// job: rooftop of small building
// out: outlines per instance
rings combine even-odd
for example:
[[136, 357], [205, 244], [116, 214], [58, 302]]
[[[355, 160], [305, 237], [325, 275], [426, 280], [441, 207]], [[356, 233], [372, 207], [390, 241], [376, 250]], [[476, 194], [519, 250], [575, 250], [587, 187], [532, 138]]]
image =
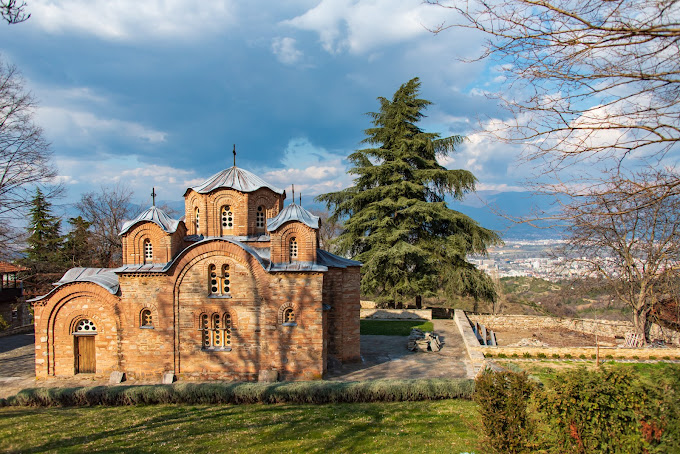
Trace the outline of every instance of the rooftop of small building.
[[157, 225], [167, 233], [173, 233], [177, 230], [180, 220], [174, 219], [172, 218], [161, 209], [154, 205], [141, 213], [134, 219], [124, 222], [119, 235], [123, 235], [124, 234], [137, 224], [141, 222], [151, 222]]

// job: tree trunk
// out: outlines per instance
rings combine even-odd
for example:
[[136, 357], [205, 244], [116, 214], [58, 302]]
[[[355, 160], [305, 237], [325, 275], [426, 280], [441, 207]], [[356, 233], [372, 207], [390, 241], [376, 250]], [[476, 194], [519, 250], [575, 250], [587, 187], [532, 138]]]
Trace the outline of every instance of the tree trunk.
[[634, 312], [634, 321], [633, 319], [636, 334], [642, 339], [643, 339], [645, 344], [650, 343], [649, 334], [649, 323], [647, 315], [648, 315], [648, 308], [643, 308], [641, 309], [636, 309]]
[[421, 295], [417, 295], [415, 299], [416, 308], [418, 309], [422, 309], [422, 297]]

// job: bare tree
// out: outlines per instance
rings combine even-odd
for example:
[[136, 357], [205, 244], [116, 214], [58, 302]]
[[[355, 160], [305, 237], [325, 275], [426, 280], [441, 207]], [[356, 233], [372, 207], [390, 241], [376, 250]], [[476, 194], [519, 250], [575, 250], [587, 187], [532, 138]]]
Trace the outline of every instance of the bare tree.
[[328, 210], [313, 210], [310, 212], [320, 218], [319, 239], [319, 247], [329, 252], [333, 252], [336, 248], [333, 244], [333, 240], [338, 237], [342, 229], [342, 223], [336, 219], [332, 219]]
[[24, 82], [16, 67], [0, 62], [0, 221], [3, 225], [2, 237], [3, 253], [17, 240], [16, 232], [10, 220], [20, 218], [19, 214], [29, 207], [35, 191], [35, 186], [41, 186], [46, 197], [54, 197], [62, 191], [61, 185], [51, 185], [58, 172], [52, 162], [52, 154], [40, 128], [33, 123], [34, 100], [24, 88]]
[[17, 24], [23, 22], [27, 20], [31, 17], [30, 13], [25, 13], [24, 10], [26, 3], [22, 1], [23, 2], [18, 2], [15, 0], [0, 0], [0, 16], [9, 24]]
[[[458, 24], [443, 24], [432, 31], [439, 32], [453, 26], [474, 28], [487, 36], [485, 51], [479, 57], [496, 60], [506, 81], [497, 96], [513, 114], [513, 120], [491, 126], [500, 138], [525, 145], [529, 159], [540, 158], [550, 172], [586, 158], [613, 158], [620, 162], [626, 158], [661, 157], [680, 141], [680, 2], [676, 0], [497, 0], [469, 0], [461, 2], [425, 0], [430, 3], [457, 10], [463, 19]], [[673, 190], [680, 185], [680, 180], [667, 182]]]
[[94, 250], [97, 264], [101, 267], [114, 267], [122, 264], [122, 241], [118, 234], [122, 227], [123, 222], [132, 216], [130, 201], [133, 195], [132, 189], [123, 185], [117, 185], [110, 187], [101, 187], [99, 193], [92, 192], [83, 194], [80, 201], [76, 203], [76, 207], [84, 219], [91, 224]]
[[563, 207], [563, 215], [571, 224], [568, 230], [569, 236], [561, 252], [573, 263], [580, 263], [585, 275], [605, 279], [611, 286], [617, 297], [631, 309], [637, 333], [648, 341], [649, 316], [659, 301], [675, 297], [680, 261], [680, 195], [660, 197], [658, 191], [666, 190], [657, 183], [668, 178], [667, 171], [653, 172], [639, 172], [630, 179], [622, 179], [618, 176], [612, 177], [606, 191], [603, 185], [592, 191], [573, 196]]

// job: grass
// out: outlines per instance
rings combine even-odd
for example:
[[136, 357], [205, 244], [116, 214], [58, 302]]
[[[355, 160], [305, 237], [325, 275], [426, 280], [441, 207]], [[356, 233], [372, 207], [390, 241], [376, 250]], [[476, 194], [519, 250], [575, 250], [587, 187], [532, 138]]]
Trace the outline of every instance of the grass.
[[476, 403], [464, 400], [318, 405], [245, 405], [204, 406], [168, 405], [117, 407], [43, 408], [10, 407], [0, 408], [0, 445], [3, 452], [42, 452], [46, 451], [73, 452], [226, 452], [230, 451], [268, 453], [291, 452], [380, 452], [479, 452]]
[[393, 321], [371, 320], [360, 320], [360, 335], [379, 335], [402, 336], [408, 336], [410, 333], [412, 328], [418, 328], [424, 331], [433, 331], [433, 325], [431, 321], [423, 322], [422, 320], [404, 321]]

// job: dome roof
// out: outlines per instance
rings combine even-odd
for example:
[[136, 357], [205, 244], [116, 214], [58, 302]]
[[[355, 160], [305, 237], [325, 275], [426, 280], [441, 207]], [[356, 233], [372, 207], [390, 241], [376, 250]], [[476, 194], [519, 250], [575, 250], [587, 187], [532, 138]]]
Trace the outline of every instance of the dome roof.
[[313, 229], [319, 229], [319, 217], [312, 214], [301, 206], [292, 203], [286, 207], [276, 216], [267, 220], [267, 228], [270, 232], [274, 231], [287, 222], [292, 221], [296, 221], [301, 222]]
[[283, 194], [283, 190], [271, 185], [249, 171], [233, 166], [218, 173], [210, 177], [203, 183], [197, 186], [190, 188], [199, 193], [204, 194], [219, 188], [227, 188], [236, 190], [240, 192], [252, 192], [264, 187], [269, 189], [276, 193]]
[[171, 218], [162, 210], [154, 206], [153, 206], [143, 212], [134, 219], [124, 223], [120, 232], [119, 235], [123, 235], [125, 233], [137, 223], [147, 221], [152, 222], [159, 226], [163, 230], [168, 233], [175, 233], [180, 221]]

